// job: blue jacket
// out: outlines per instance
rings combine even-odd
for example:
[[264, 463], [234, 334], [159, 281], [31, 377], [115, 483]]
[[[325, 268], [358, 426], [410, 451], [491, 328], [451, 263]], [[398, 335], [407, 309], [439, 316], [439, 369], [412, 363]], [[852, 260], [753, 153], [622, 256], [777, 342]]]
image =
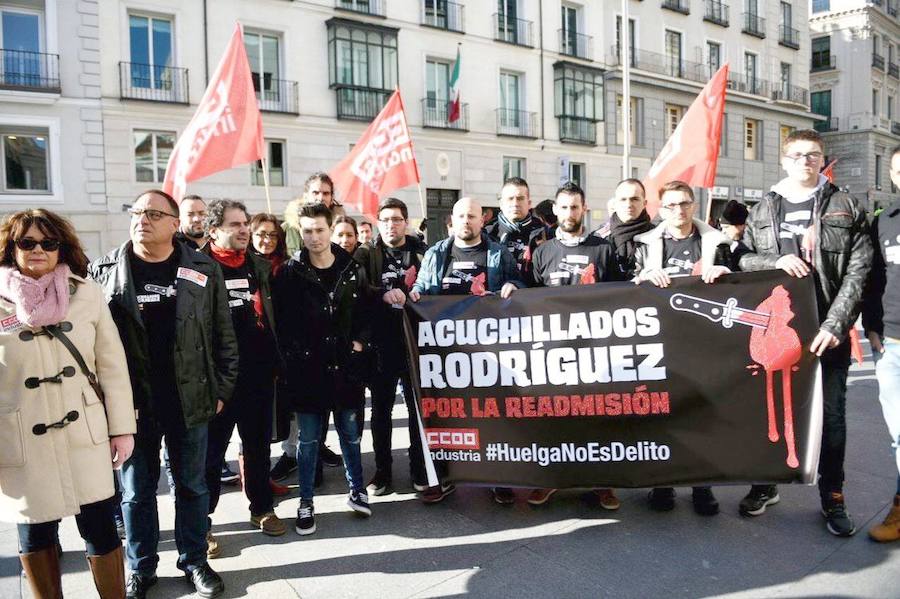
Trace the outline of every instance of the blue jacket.
[[[437, 243], [427, 250], [423, 259], [413, 289], [423, 295], [440, 295], [442, 288], [442, 279], [450, 259], [450, 249], [454, 238], [450, 237]], [[488, 244], [487, 257], [487, 290], [493, 292], [498, 293], [503, 285], [508, 282], [519, 288], [523, 288], [527, 285], [519, 279], [519, 275], [515, 259], [505, 247], [489, 238], [486, 234], [482, 232], [482, 240]]]

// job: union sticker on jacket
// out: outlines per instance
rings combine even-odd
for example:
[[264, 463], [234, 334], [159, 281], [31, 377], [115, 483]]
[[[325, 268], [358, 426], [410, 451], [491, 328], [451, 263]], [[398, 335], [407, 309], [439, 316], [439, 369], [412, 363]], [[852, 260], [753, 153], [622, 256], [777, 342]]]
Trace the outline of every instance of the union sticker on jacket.
[[17, 316], [14, 314], [0, 320], [0, 332], [12, 332], [20, 329], [26, 326], [18, 320]]
[[189, 268], [183, 267], [179, 267], [177, 271], [177, 278], [180, 278], [188, 280], [202, 287], [206, 286], [208, 280], [208, 276]]

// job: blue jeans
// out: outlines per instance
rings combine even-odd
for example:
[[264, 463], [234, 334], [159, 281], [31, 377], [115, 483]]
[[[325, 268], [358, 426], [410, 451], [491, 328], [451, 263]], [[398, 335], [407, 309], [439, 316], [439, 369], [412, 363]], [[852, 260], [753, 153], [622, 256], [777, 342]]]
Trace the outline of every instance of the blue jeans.
[[[87, 556], [98, 556], [105, 555], [121, 545], [114, 523], [114, 512], [116, 504], [116, 496], [90, 504], [80, 506], [80, 513], [75, 516], [77, 528], [86, 545]], [[21, 553], [31, 553], [54, 547], [58, 541], [58, 528], [60, 520], [33, 524], [17, 524], [17, 529]]]
[[[322, 435], [322, 414], [297, 412], [297, 421], [299, 430], [297, 458], [298, 462], [300, 498], [312, 500], [314, 496], [315, 469], [318, 455], [320, 433]], [[338, 433], [348, 486], [351, 490], [361, 492], [366, 488], [363, 480], [360, 445], [362, 424], [358, 419], [357, 410], [334, 410], [334, 423]]]
[[897, 463], [898, 475], [897, 494], [900, 494], [900, 341], [888, 338], [883, 340], [884, 354], [872, 351], [876, 366], [876, 375], [879, 385], [879, 400], [881, 404], [884, 417], [889, 430], [892, 443], [892, 449]]
[[160, 474], [160, 452], [162, 437], [165, 437], [168, 454], [175, 485], [175, 540], [179, 555], [177, 567], [188, 572], [206, 563], [206, 534], [208, 530], [207, 514], [209, 506], [209, 497], [205, 476], [205, 462], [207, 450], [208, 428], [206, 424], [190, 428], [139, 421], [139, 430], [135, 438], [135, 450], [122, 469], [123, 498], [122, 505], [126, 531], [126, 560], [130, 570], [144, 576], [155, 573], [159, 560], [158, 552], [159, 528], [156, 493]]

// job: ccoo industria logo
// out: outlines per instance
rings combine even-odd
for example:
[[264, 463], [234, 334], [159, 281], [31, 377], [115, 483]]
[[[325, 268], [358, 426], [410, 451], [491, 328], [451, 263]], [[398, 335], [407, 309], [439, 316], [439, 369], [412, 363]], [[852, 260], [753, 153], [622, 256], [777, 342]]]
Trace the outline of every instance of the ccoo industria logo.
[[398, 112], [387, 116], [382, 120], [364, 149], [356, 157], [350, 167], [353, 174], [361, 180], [374, 194], [379, 194], [386, 174], [389, 170], [402, 163], [413, 161], [413, 155], [410, 136], [403, 112]]
[[429, 428], [425, 430], [427, 442], [430, 449], [473, 450], [480, 449], [479, 429], [469, 428]]

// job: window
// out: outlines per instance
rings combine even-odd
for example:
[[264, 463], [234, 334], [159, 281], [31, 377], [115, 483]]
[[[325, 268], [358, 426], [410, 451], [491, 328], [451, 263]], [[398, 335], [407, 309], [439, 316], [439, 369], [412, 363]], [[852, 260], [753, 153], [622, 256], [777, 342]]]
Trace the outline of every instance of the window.
[[747, 13], [754, 16], [758, 16], [759, 13], [758, 8], [758, 0], [746, 0], [746, 9]]
[[369, 88], [380, 90], [393, 90], [397, 84], [397, 41], [396, 30], [368, 25], [364, 27], [350, 21], [334, 18], [327, 22], [329, 29], [329, 51], [330, 85], [334, 87], [349, 86]]
[[446, 62], [430, 59], [426, 60], [426, 92], [427, 104], [429, 108], [435, 108], [439, 105], [445, 107], [449, 97], [449, 88], [450, 64]]
[[827, 69], [831, 67], [831, 58], [830, 37], [821, 37], [811, 40], [812, 53], [811, 66], [812, 70], [816, 70]]
[[682, 40], [681, 33], [667, 30], [665, 32], [665, 52], [667, 75], [674, 77], [682, 77]]
[[131, 74], [131, 86], [137, 88], [172, 89], [172, 73], [169, 68], [174, 65], [172, 23], [171, 19], [130, 14], [129, 19]]
[[258, 96], [264, 101], [278, 101], [279, 93], [280, 65], [279, 38], [273, 35], [244, 31], [244, 41], [254, 86]]
[[516, 129], [520, 126], [520, 120], [522, 116], [520, 112], [521, 108], [520, 100], [521, 96], [520, 75], [515, 73], [505, 72], [500, 72], [500, 123], [501, 127]]
[[160, 183], [164, 181], [167, 164], [176, 140], [176, 133], [170, 132], [135, 131], [133, 135], [134, 143], [135, 177], [136, 182]]
[[513, 157], [503, 156], [503, 181], [511, 177], [520, 177], [524, 179], [526, 178], [526, 159], [521, 157]]
[[779, 148], [783, 147], [785, 140], [790, 134], [794, 132], [796, 128], [792, 126], [786, 125], [780, 125], [779, 130]]
[[894, 106], [894, 96], [886, 96], [887, 120], [893, 120]]
[[744, 160], [762, 160], [761, 143], [761, 122], [753, 119], [745, 119], [744, 124]]
[[879, 90], [872, 90], [872, 113], [876, 118], [879, 114]]
[[877, 34], [872, 34], [873, 46], [873, 53], [880, 56], [881, 50], [881, 43], [880, 45], [881, 37]]
[[684, 114], [685, 107], [667, 104], [665, 106], [665, 134], [666, 138], [672, 135], [675, 131], [680, 121]]
[[830, 0], [812, 0], [812, 13], [827, 11], [831, 10], [830, 9]]
[[[644, 145], [642, 124], [643, 120], [643, 99], [632, 96], [630, 102], [629, 137], [632, 145], [640, 146]], [[616, 144], [620, 145], [624, 143], [624, 133], [622, 127], [623, 120], [622, 111], [622, 95], [616, 95], [616, 121], [617, 125], [616, 134]]]
[[781, 89], [782, 99], [791, 99], [791, 64], [782, 62], [780, 65], [780, 69]]
[[3, 127], [0, 133], [0, 142], [3, 152], [3, 193], [42, 192], [50, 192], [50, 171], [48, 142], [49, 134], [47, 129], [27, 127], [15, 128]]
[[571, 6], [561, 5], [561, 53], [573, 56], [583, 56], [586, 54], [584, 44], [579, 44], [579, 28], [578, 24], [579, 18], [579, 12], [578, 8]]
[[[629, 19], [629, 30], [628, 34], [629, 38], [629, 51], [631, 66], [634, 67], [637, 65], [636, 49], [635, 19]], [[616, 45], [617, 57], [621, 62], [622, 34], [622, 16], [616, 16]]]
[[792, 25], [792, 5], [788, 2], [781, 2], [781, 13], [782, 25], [786, 28], [790, 28]]
[[585, 177], [586, 169], [584, 163], [569, 162], [569, 180], [581, 187], [586, 193], [585, 186]]
[[10, 85], [37, 86], [51, 74], [47, 73], [49, 65], [43, 61], [38, 53], [43, 52], [42, 25], [42, 13], [20, 9], [1, 8], [0, 13], [0, 46], [3, 50], [4, 58], [2, 65], [2, 83]]
[[554, 88], [556, 116], [575, 117], [593, 121], [603, 121], [603, 79], [602, 72], [591, 69], [577, 68], [569, 63], [556, 63]]
[[758, 92], [757, 67], [757, 55], [747, 52], [745, 55], [745, 72], [747, 87], [747, 91], [754, 94]]
[[826, 91], [814, 92], [810, 93], [810, 109], [812, 113], [821, 115], [826, 117], [826, 120], [821, 122], [817, 121], [813, 127], [818, 131], [831, 131], [831, 90]]
[[709, 76], [711, 77], [718, 71], [721, 66], [721, 44], [716, 42], [707, 42], [706, 46], [707, 52], [707, 63], [709, 67]]
[[882, 170], [882, 157], [879, 155], [875, 155], [875, 160], [874, 164], [875, 170], [875, 186], [876, 190], [881, 190]]
[[[269, 182], [270, 186], [285, 186], [285, 162], [284, 155], [285, 145], [284, 141], [272, 140], [266, 140], [267, 148], [267, 157], [269, 165]], [[262, 161], [255, 161], [251, 166], [251, 184], [255, 186], [264, 186], [265, 182]]]

